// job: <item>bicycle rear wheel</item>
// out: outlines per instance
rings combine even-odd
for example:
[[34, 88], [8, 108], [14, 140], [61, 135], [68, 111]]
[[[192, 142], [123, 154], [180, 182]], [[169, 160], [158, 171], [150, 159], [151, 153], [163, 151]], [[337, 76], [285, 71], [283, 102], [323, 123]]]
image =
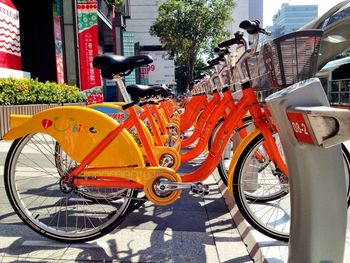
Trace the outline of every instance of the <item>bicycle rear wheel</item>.
[[[236, 203], [243, 217], [258, 231], [272, 238], [283, 241], [288, 241], [289, 237], [290, 219], [291, 212], [290, 209], [290, 200], [288, 180], [284, 176], [274, 165], [269, 159], [263, 147], [264, 139], [261, 133], [259, 133], [250, 140], [240, 154], [233, 172], [233, 195]], [[343, 144], [342, 149], [347, 183], [349, 182], [350, 170], [350, 155]], [[279, 141], [278, 134], [274, 134], [275, 141], [283, 156], [283, 151]], [[259, 162], [256, 157], [257, 152], [264, 158], [264, 162]], [[348, 194], [347, 199], [349, 204], [349, 197], [350, 189], [348, 183]]]
[[124, 214], [132, 202], [132, 198], [136, 197], [137, 191], [132, 189], [114, 189], [113, 193], [87, 187], [72, 189], [68, 189], [63, 185], [61, 180], [68, 170], [74, 163], [69, 157], [60, 159], [62, 153], [57, 153], [58, 145], [57, 141], [47, 134], [40, 133], [29, 135], [15, 140], [10, 149], [5, 162], [4, 177], [5, 188], [9, 200], [13, 208], [20, 218], [32, 229], [45, 237], [65, 242], [81, 242], [97, 238], [108, 233], [118, 226]]

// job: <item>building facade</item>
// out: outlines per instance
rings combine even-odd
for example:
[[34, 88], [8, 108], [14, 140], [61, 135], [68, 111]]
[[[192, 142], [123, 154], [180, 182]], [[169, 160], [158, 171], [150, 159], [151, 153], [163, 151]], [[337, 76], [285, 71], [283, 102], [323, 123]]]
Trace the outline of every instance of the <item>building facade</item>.
[[229, 30], [232, 37], [238, 30], [241, 30], [238, 25], [242, 22], [241, 21], [249, 19], [252, 20], [258, 20], [262, 23], [260, 24], [263, 25], [263, 0], [237, 0], [235, 6], [232, 11], [232, 16], [233, 22], [232, 20]]
[[12, 2], [19, 12], [20, 35], [21, 45], [21, 62], [23, 71], [30, 72], [32, 78], [36, 78], [42, 81], [53, 81], [59, 83], [65, 83], [78, 86], [81, 90], [86, 92], [88, 99], [92, 102], [98, 102], [103, 100], [103, 93], [106, 93], [106, 82], [102, 80], [99, 70], [93, 68], [92, 61], [94, 56], [105, 53], [116, 53], [117, 49], [121, 55], [122, 48], [121, 36], [117, 34], [117, 30], [123, 27], [121, 21], [114, 28], [115, 19], [113, 8], [108, 4], [106, 0], [76, 0], [72, 1], [56, 0], [38, 0], [34, 1], [18, 0], [12, 0]]
[[135, 54], [140, 54], [149, 55], [153, 58], [154, 62], [146, 67], [142, 67], [136, 71], [136, 79], [137, 83], [145, 84], [158, 85], [164, 84], [171, 85], [175, 85], [175, 70], [174, 59], [167, 54], [167, 51], [162, 48], [158, 37], [150, 36], [150, 28], [155, 21], [158, 14], [158, 5], [164, 2], [166, 0], [129, 0], [130, 8], [130, 16], [125, 21], [126, 29], [129, 34], [132, 33], [134, 37], [135, 47]]
[[284, 3], [281, 8], [273, 17], [273, 25], [267, 28], [272, 32], [272, 37], [277, 37], [297, 30], [313, 20], [318, 17], [318, 5], [291, 5]]
[[152, 25], [156, 19], [158, 11], [158, 7], [157, 3], [165, 2], [164, 0], [160, 1], [156, 0], [130, 0], [130, 17], [124, 21], [125, 23], [127, 31], [133, 32], [134, 36], [134, 41], [140, 43], [140, 46], [159, 46], [160, 42], [158, 38], [150, 35], [149, 30]]

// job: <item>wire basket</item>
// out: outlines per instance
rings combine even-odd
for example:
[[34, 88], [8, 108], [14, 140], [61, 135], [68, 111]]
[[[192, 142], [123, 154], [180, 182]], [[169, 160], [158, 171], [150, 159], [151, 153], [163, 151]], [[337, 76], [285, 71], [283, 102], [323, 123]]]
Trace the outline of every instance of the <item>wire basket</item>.
[[232, 79], [231, 83], [233, 92], [241, 89], [241, 84], [246, 81], [250, 80], [252, 85], [256, 91], [261, 90], [265, 90], [270, 89], [268, 78], [268, 73], [267, 68], [261, 56], [257, 52], [255, 55], [248, 58], [242, 57], [237, 61], [236, 65], [241, 65], [240, 69], [237, 67], [232, 68]]
[[267, 73], [267, 80], [270, 88], [275, 89], [282, 89], [298, 82], [315, 76], [317, 69], [317, 62], [320, 46], [320, 42], [323, 32], [322, 30], [303, 30], [301, 31], [297, 31], [277, 38], [268, 43], [264, 44], [260, 51]]

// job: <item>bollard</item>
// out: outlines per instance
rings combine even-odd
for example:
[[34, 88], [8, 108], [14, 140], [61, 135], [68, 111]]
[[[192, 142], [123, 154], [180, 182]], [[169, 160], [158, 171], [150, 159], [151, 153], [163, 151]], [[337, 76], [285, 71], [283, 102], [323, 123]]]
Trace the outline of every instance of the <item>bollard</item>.
[[[311, 130], [309, 123], [302, 116], [307, 114], [308, 107], [317, 106], [330, 106], [321, 84], [317, 77], [296, 84], [269, 96], [266, 101], [268, 107], [276, 124], [287, 162], [289, 178], [291, 207], [291, 223], [288, 262], [296, 263], [329, 262], [343, 262], [346, 235], [347, 213], [347, 190], [344, 165], [339, 143], [326, 149], [314, 144], [318, 130]], [[332, 124], [327, 122], [319, 122], [318, 128]], [[332, 108], [328, 107], [330, 113]]]

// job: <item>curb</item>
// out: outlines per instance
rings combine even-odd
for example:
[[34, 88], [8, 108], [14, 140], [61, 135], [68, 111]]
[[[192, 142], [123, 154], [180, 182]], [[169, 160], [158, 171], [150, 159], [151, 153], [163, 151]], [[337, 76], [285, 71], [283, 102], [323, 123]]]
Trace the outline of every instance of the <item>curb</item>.
[[238, 209], [235, 202], [232, 197], [228, 192], [226, 185], [222, 181], [217, 171], [212, 174], [215, 179], [219, 187], [221, 193], [227, 205], [233, 220], [236, 225], [239, 232], [251, 258], [257, 263], [266, 263], [287, 262], [288, 258], [288, 243], [275, 240], [268, 237], [255, 230], [243, 217]]

